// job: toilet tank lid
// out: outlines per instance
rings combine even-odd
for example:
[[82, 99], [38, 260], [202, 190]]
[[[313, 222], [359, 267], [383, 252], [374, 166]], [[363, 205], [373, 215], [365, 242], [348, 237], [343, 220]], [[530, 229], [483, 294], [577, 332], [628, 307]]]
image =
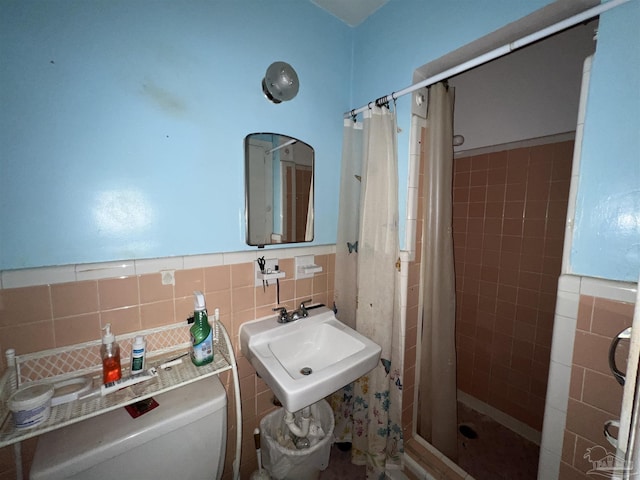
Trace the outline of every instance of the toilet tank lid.
[[42, 435], [39, 440], [31, 472], [39, 472], [40, 478], [52, 478], [53, 472], [59, 473], [63, 471], [69, 476], [136, 447], [224, 409], [223, 416], [226, 422], [226, 391], [217, 377], [210, 377], [186, 385], [154, 397], [159, 406], [133, 420], [124, 407]]

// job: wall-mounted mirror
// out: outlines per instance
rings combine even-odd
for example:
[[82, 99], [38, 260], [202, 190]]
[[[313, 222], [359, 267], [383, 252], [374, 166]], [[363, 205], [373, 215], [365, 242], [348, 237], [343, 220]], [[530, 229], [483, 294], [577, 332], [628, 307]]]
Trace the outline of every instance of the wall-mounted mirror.
[[247, 245], [258, 246], [312, 241], [314, 236], [314, 198], [313, 191], [314, 149], [309, 145], [297, 139], [284, 135], [272, 133], [252, 133], [245, 138], [245, 205]]

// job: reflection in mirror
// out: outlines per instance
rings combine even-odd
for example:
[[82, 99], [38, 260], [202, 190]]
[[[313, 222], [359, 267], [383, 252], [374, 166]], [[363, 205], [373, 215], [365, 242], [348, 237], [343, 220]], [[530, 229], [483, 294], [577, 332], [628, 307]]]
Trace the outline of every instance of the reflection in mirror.
[[314, 162], [314, 150], [310, 145], [289, 136], [271, 133], [254, 133], [245, 137], [245, 196], [247, 244], [254, 246], [312, 241], [314, 236], [313, 174]]

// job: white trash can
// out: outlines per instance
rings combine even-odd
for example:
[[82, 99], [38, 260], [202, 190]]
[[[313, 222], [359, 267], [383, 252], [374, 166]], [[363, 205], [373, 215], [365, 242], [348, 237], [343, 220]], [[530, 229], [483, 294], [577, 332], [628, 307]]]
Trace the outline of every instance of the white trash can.
[[[262, 455], [264, 467], [274, 480], [317, 480], [321, 471], [326, 469], [329, 464], [334, 425], [334, 419], [333, 412], [330, 406], [324, 399], [310, 406], [312, 420], [309, 434], [310, 448], [296, 449], [287, 426], [284, 420], [285, 411], [283, 407], [270, 413], [261, 420], [260, 427], [262, 439]], [[296, 423], [299, 424], [300, 412], [296, 412]]]

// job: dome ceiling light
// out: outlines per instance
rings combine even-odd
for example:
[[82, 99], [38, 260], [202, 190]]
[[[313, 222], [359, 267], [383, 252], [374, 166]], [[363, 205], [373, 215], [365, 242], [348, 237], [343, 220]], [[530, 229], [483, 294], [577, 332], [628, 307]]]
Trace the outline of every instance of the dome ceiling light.
[[270, 101], [276, 104], [293, 99], [297, 95], [299, 88], [299, 80], [297, 74], [291, 65], [287, 63], [278, 61], [271, 64], [268, 68], [262, 81], [262, 88], [265, 95]]

